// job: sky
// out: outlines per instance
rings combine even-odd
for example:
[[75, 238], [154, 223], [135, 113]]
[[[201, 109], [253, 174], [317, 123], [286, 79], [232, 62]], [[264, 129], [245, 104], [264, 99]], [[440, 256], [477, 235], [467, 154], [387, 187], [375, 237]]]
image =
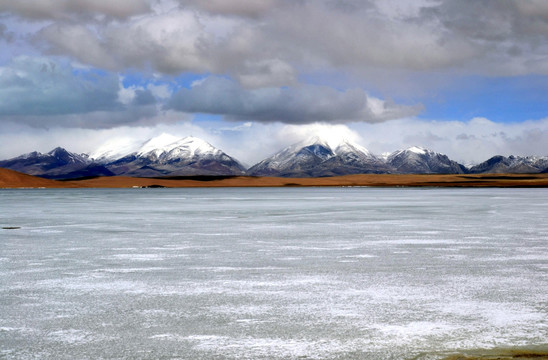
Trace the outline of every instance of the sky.
[[413, 146], [424, 146], [465, 164], [475, 164], [495, 155], [548, 156], [548, 0], [291, 0], [0, 0], [0, 160], [32, 151], [48, 152], [58, 145], [77, 153], [92, 153], [105, 144], [137, 144], [164, 133], [200, 137], [249, 166], [291, 144], [316, 135], [354, 141], [378, 155]]

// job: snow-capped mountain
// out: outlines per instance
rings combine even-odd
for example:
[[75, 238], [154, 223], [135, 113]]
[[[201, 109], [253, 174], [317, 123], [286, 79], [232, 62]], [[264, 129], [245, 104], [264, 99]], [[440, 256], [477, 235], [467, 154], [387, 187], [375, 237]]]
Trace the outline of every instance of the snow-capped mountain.
[[292, 145], [253, 166], [248, 170], [248, 174], [254, 176], [293, 176], [302, 175], [306, 176], [310, 170], [314, 168], [324, 161], [335, 155], [327, 143], [317, 138]]
[[455, 174], [466, 173], [467, 169], [462, 165], [450, 159], [445, 155], [420, 147], [415, 146], [404, 150], [399, 150], [389, 155], [386, 160], [387, 164], [393, 167], [396, 173], [409, 173], [422, 174], [420, 173]]
[[112, 139], [104, 143], [100, 147], [89, 153], [89, 157], [95, 161], [102, 164], [108, 163], [116, 160], [133, 153], [137, 151], [143, 145], [142, 140], [132, 139], [134, 138], [118, 138]]
[[468, 168], [450, 159], [445, 155], [420, 147], [413, 147], [377, 157], [358, 144], [345, 140], [334, 140], [328, 141], [319, 137], [314, 137], [286, 148], [253, 166], [247, 171], [238, 161], [202, 139], [191, 137], [180, 138], [167, 134], [163, 134], [141, 143], [129, 138], [108, 142], [89, 155], [72, 153], [62, 148], [57, 148], [45, 154], [36, 151], [6, 160], [0, 161], [0, 167], [52, 179], [69, 179], [85, 177], [122, 175], [139, 177], [188, 176], [204, 175], [209, 176], [243, 175], [262, 176], [302, 177], [320, 177], [342, 175], [376, 173], [382, 174], [391, 173], [407, 174], [418, 173], [452, 174], [469, 173], [548, 173], [548, 157], [495, 156], [485, 162]]
[[[113, 161], [107, 161], [104, 165], [116, 175], [145, 176], [149, 177], [158, 176], [216, 175], [244, 175], [245, 169], [238, 161], [201, 139], [193, 137], [187, 137], [179, 139], [167, 134], [163, 134], [145, 142], [137, 151]], [[109, 160], [108, 155], [101, 158]]]
[[337, 145], [334, 151], [335, 156], [323, 162], [315, 172], [317, 176], [330, 176], [356, 174], [379, 173], [390, 173], [394, 171], [380, 158], [372, 154], [365, 148], [355, 143], [345, 141]]
[[366, 149], [357, 144], [344, 140], [337, 144], [334, 149], [324, 140], [318, 137], [314, 137], [306, 141], [292, 145], [251, 167], [248, 171], [248, 175], [259, 176], [281, 176], [285, 177], [314, 176], [327, 176], [362, 173], [378, 172], [387, 170], [385, 164], [379, 159], [374, 156]]
[[88, 176], [104, 175], [107, 176], [113, 174], [105, 168], [92, 162], [86, 154], [76, 154], [59, 147], [58, 147], [47, 153], [33, 152], [0, 162], [0, 167], [2, 167], [32, 175], [54, 179], [64, 179]]
[[489, 159], [484, 162], [474, 166], [469, 169], [469, 173], [543, 173], [548, 172], [548, 157], [537, 157], [529, 156], [531, 157], [512, 156], [506, 157], [498, 155], [500, 156], [495, 156]]

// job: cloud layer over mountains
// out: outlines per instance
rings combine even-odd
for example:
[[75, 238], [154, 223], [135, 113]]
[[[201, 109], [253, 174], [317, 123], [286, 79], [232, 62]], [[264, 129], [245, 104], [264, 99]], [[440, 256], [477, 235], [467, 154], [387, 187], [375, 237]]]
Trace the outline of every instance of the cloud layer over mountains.
[[[143, 132], [149, 136], [166, 131], [185, 136], [192, 132], [211, 137], [224, 137], [222, 141], [243, 155], [284, 145], [277, 132], [286, 125], [345, 124], [349, 132], [357, 133], [367, 147], [398, 148], [412, 145], [413, 137], [422, 145], [444, 150], [459, 160], [472, 161], [499, 153], [546, 154], [548, 99], [548, 6], [544, 0], [296, 0], [211, 0], [34, 0], [22, 1], [0, 0], [0, 139], [6, 143], [2, 158], [19, 153], [25, 142], [39, 144], [62, 136], [84, 131], [89, 142], [80, 146], [94, 147], [101, 137]], [[247, 137], [266, 144], [237, 149]], [[474, 119], [485, 118], [489, 125], [481, 126]], [[457, 133], [448, 135], [448, 128]]]

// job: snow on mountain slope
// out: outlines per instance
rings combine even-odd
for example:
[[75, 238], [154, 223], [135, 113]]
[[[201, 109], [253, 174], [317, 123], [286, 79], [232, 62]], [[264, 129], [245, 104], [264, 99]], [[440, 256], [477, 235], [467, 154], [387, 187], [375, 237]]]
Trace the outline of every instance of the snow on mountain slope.
[[248, 174], [255, 176], [289, 176], [292, 174], [299, 174], [304, 172], [335, 155], [327, 143], [319, 138], [315, 137], [292, 145], [282, 150], [268, 158], [263, 160], [249, 169]]
[[388, 156], [386, 162], [395, 169], [396, 172], [401, 173], [445, 173], [449, 174], [458, 173], [466, 173], [467, 171], [464, 166], [449, 159], [446, 155], [435, 152], [421, 147], [414, 146], [407, 149], [396, 151]]
[[329, 142], [319, 137], [314, 137], [305, 141], [290, 146], [253, 166], [248, 171], [249, 175], [262, 176], [285, 176], [289, 177], [306, 176], [325, 176], [349, 174], [376, 172], [382, 168], [386, 172], [386, 167], [382, 161], [374, 156], [365, 148], [357, 144], [341, 139], [337, 142]]
[[548, 168], [548, 157], [543, 157], [529, 156], [525, 157], [519, 156], [512, 156], [506, 157], [498, 155], [470, 168], [470, 173], [532, 173], [547, 172]]
[[163, 134], [145, 142], [133, 152], [125, 156], [107, 163], [107, 167], [117, 175], [146, 176], [175, 176], [198, 175], [242, 175], [246, 170], [239, 162], [202, 139], [191, 137], [180, 138], [167, 134]]
[[160, 139], [154, 138], [145, 143], [137, 153], [137, 157], [152, 157], [169, 161], [182, 158], [191, 159], [197, 157], [221, 157], [223, 152], [202, 139], [194, 137], [186, 137], [182, 139], [175, 138], [175, 141], [168, 141], [173, 140], [170, 135], [166, 137], [162, 134]]
[[88, 156], [84, 154], [76, 154], [59, 147], [58, 147], [45, 154], [36, 151], [11, 159], [0, 161], [0, 166], [17, 171], [32, 175], [55, 179], [70, 178], [79, 177], [84, 172], [88, 175], [87, 169], [93, 166], [96, 170], [105, 173], [109, 172], [105, 169], [92, 163]]
[[116, 138], [108, 141], [103, 144], [98, 148], [90, 153], [89, 157], [100, 163], [107, 163], [116, 160], [133, 153], [139, 150], [139, 148], [143, 146], [142, 141], [137, 140], [133, 138]]
[[148, 156], [153, 155], [158, 156], [169, 151], [174, 147], [173, 144], [177, 142], [179, 138], [173, 135], [164, 133], [160, 135], [150, 139], [143, 143], [141, 147], [136, 151], [137, 156]]

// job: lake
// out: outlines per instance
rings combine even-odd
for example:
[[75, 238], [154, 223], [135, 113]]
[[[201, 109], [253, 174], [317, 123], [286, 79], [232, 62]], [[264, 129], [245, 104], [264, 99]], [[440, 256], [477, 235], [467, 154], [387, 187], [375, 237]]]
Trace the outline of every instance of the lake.
[[548, 190], [536, 189], [282, 188], [200, 188], [192, 189], [72, 189], [0, 190], [0, 305], [0, 359], [437, 359], [459, 350], [548, 346]]

